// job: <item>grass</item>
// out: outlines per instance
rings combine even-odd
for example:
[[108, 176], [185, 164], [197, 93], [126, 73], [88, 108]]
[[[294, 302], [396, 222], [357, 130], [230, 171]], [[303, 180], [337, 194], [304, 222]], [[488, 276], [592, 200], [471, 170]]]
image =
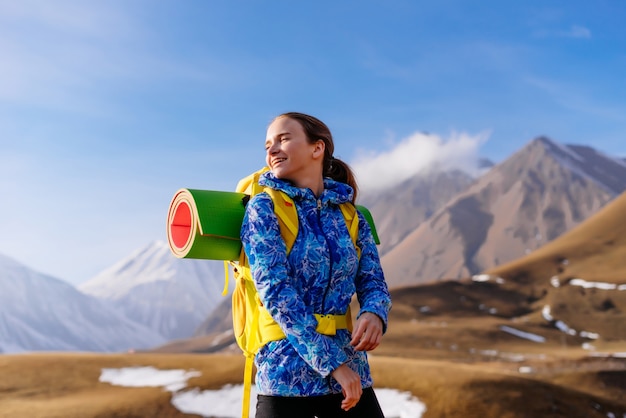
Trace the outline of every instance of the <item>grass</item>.
[[49, 418], [94, 418], [117, 417], [121, 418], [158, 417], [164, 418], [190, 416], [181, 413], [170, 404], [171, 394], [159, 388], [133, 388], [113, 386], [99, 381], [102, 368], [114, 368], [144, 366], [153, 366], [160, 369], [202, 370], [202, 376], [190, 379], [190, 383], [207, 389], [221, 387], [225, 384], [239, 381], [243, 372], [242, 356], [207, 355], [137, 354], [37, 353], [39, 354], [7, 355], [0, 356], [0, 373], [3, 377], [0, 383], [0, 417]]
[[[626, 413], [626, 401], [618, 399], [624, 392], [624, 364], [608, 359], [555, 361], [543, 362], [544, 370], [535, 376], [520, 375], [507, 364], [500, 361], [482, 362], [461, 362], [457, 359], [439, 360], [382, 356], [374, 354], [370, 356], [376, 387], [389, 387], [411, 392], [428, 406], [424, 418], [443, 417], [496, 417], [500, 418], [535, 417], [606, 417], [609, 411], [620, 416]], [[153, 366], [160, 369], [180, 369], [201, 371], [202, 375], [189, 380], [189, 386], [204, 389], [217, 389], [226, 384], [240, 382], [243, 371], [243, 357], [239, 355], [207, 354], [173, 354], [153, 353], [119, 354], [42, 353], [38, 354], [6, 355], [0, 357], [0, 372], [3, 377], [0, 387], [0, 417], [56, 418], [153, 417], [196, 417], [178, 411], [170, 404], [171, 394], [159, 388], [134, 388], [114, 386], [97, 381], [102, 368], [115, 368], [136, 366]]]

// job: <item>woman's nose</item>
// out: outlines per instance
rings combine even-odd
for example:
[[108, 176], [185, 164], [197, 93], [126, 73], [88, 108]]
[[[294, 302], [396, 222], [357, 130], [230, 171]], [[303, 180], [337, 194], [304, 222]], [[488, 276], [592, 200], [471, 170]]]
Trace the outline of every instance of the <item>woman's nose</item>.
[[267, 150], [267, 153], [271, 155], [277, 153], [279, 150], [278, 142], [277, 144], [276, 142], [271, 144], [270, 145]]

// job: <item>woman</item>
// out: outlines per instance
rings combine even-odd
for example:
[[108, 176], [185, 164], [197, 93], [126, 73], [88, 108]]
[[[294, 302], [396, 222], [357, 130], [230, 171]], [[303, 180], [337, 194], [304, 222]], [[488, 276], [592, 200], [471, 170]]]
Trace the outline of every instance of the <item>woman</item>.
[[[287, 338], [265, 344], [256, 356], [257, 418], [304, 417], [383, 417], [374, 392], [366, 352], [377, 348], [385, 330], [391, 302], [376, 248], [369, 225], [360, 214], [357, 244], [360, 250], [360, 257], [352, 242], [339, 205], [346, 202], [354, 202], [357, 190], [351, 170], [345, 163], [333, 157], [334, 143], [328, 127], [315, 117], [291, 111], [276, 117], [268, 127], [265, 144], [267, 165], [271, 169], [258, 180], [261, 185], [282, 191], [292, 198], [297, 209], [299, 221], [298, 235], [289, 255], [281, 235], [271, 199], [265, 192], [254, 196], [248, 203], [241, 233], [241, 238], [262, 303], [284, 332]], [[355, 292], [361, 305], [352, 334], [346, 329], [338, 329], [335, 335], [324, 335], [316, 331], [317, 322], [315, 314], [345, 314]]]

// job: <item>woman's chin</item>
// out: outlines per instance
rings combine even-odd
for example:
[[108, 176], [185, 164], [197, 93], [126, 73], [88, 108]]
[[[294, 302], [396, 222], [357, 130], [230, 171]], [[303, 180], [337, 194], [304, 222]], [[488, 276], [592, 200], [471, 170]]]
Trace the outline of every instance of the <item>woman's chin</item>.
[[285, 172], [280, 170], [272, 170], [272, 172], [274, 175], [274, 177], [280, 180], [292, 183], [295, 183], [292, 177], [288, 175], [289, 174]]
[[275, 168], [270, 170], [272, 171], [272, 172], [275, 177], [282, 180], [287, 180], [285, 173], [285, 171], [280, 168]]

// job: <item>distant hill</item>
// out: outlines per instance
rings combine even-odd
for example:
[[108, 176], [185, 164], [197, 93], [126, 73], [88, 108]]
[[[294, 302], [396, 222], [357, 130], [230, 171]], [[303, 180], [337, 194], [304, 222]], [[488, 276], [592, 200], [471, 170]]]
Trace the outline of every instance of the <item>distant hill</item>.
[[[416, 286], [399, 287], [392, 290], [393, 307], [390, 318], [391, 327], [381, 347], [381, 354], [408, 356], [426, 356], [433, 358], [469, 355], [475, 358], [510, 361], [509, 356], [519, 350], [542, 354], [552, 350], [579, 347], [581, 354], [611, 357], [611, 352], [617, 351], [616, 357], [623, 357], [626, 338], [626, 225], [623, 218], [626, 211], [626, 191], [578, 226], [549, 243], [521, 258], [466, 279], [444, 281]], [[523, 350], [518, 344], [525, 339], [530, 342]], [[621, 390], [625, 389], [626, 380], [622, 380]]]
[[469, 276], [518, 258], [542, 246], [582, 222], [626, 189], [626, 165], [621, 160], [603, 155], [589, 147], [561, 145], [545, 137], [538, 137], [505, 161], [495, 166], [464, 191], [456, 195], [439, 210], [422, 223], [391, 250], [383, 255], [382, 262], [390, 287], [423, 283], [448, 278], [456, 279]]
[[167, 340], [190, 337], [200, 324], [221, 300], [221, 295], [224, 285], [224, 265], [222, 261], [189, 259], [179, 259], [174, 256], [165, 242], [157, 241], [135, 252], [95, 277], [79, 286], [80, 291], [105, 301], [120, 310], [129, 318], [150, 328], [164, 336]]
[[108, 352], [150, 348], [162, 344], [165, 340], [160, 334], [138, 323], [131, 321], [118, 311], [96, 299], [80, 292], [64, 281], [34, 271], [10, 258], [0, 255], [0, 352], [9, 353], [36, 351], [95, 351]]
[[524, 277], [544, 277], [548, 275], [556, 275], [566, 280], [574, 278], [583, 278], [590, 281], [602, 281], [612, 283], [621, 283], [626, 281], [626, 193], [622, 193], [598, 212], [579, 225], [529, 254], [505, 264], [486, 270], [485, 273], [507, 278]]
[[528, 255], [519, 259], [486, 271], [487, 275], [518, 283], [527, 287], [537, 289], [536, 294], [542, 296], [540, 302], [544, 308], [542, 318], [556, 318], [551, 321], [562, 321], [575, 330], [588, 330], [608, 339], [626, 339], [626, 260], [626, 223], [623, 218], [626, 213], [626, 193], [623, 193], [596, 214], [575, 228]]
[[474, 182], [474, 178], [464, 172], [456, 170], [448, 171], [440, 171], [434, 169], [426, 173], [415, 176], [390, 189], [371, 194], [363, 193], [360, 202], [369, 209], [375, 219], [377, 231], [381, 241], [378, 252], [383, 255], [391, 250], [403, 240], [423, 222], [443, 207], [455, 196], [464, 191]]

